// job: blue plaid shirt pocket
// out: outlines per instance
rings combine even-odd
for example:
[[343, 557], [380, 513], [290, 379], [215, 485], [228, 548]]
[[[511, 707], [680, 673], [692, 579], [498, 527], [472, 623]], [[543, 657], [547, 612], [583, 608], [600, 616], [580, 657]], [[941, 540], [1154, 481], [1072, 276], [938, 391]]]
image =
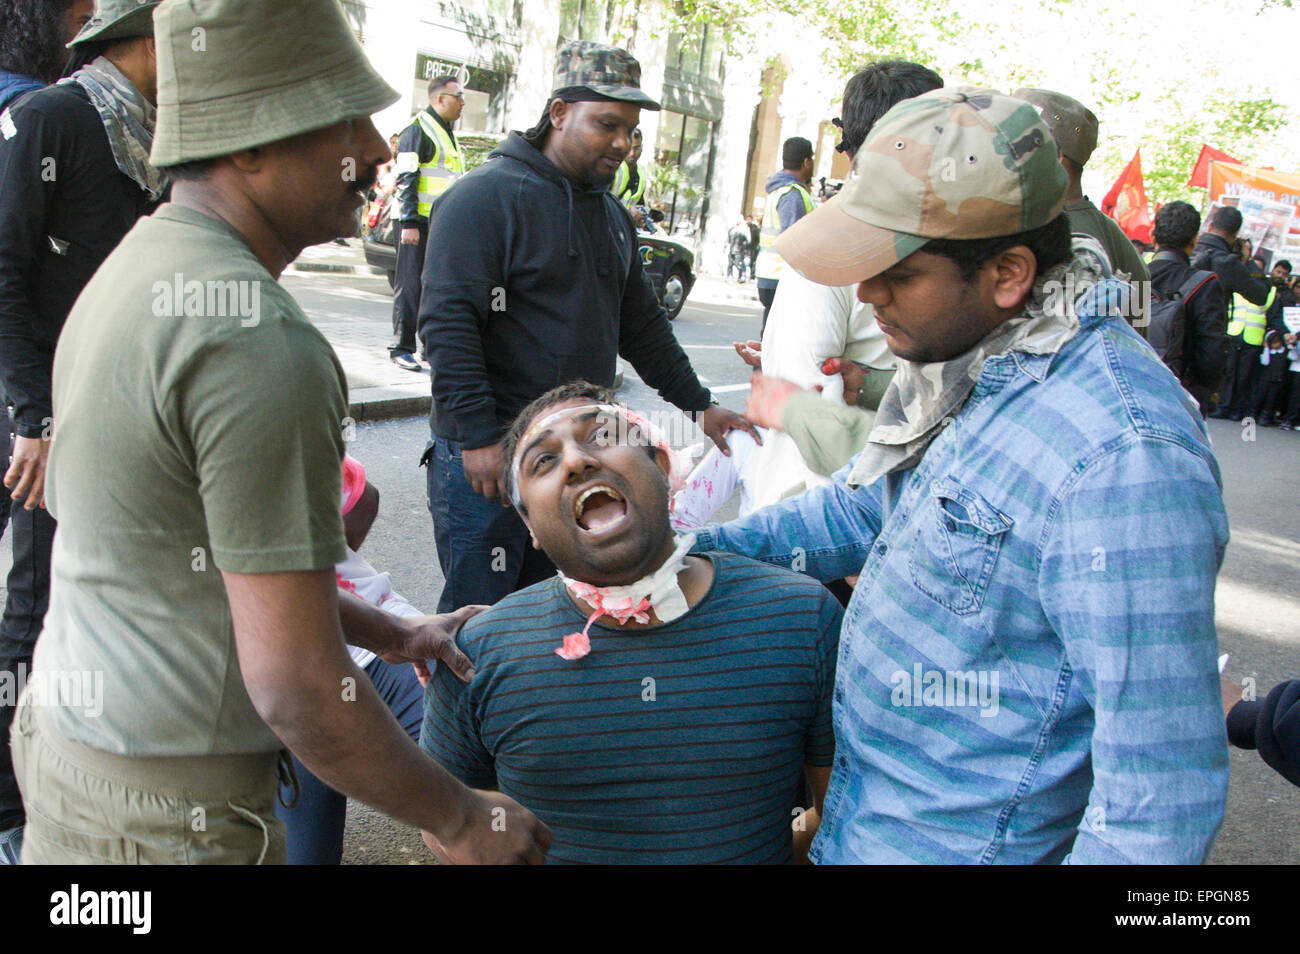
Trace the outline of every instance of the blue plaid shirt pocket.
[[955, 614], [964, 616], [979, 612], [995, 566], [1003, 537], [1015, 522], [974, 492], [962, 486], [954, 478], [945, 476], [934, 481], [930, 487], [931, 498], [918, 514], [910, 562], [910, 571], [914, 584], [929, 597]]

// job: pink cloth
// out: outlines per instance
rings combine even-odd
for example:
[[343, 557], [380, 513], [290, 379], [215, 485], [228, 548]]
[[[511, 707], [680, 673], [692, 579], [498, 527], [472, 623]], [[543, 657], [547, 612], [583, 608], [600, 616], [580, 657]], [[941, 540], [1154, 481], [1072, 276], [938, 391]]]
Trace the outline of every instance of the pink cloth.
[[342, 465], [342, 490], [341, 511], [344, 516], [354, 507], [364, 492], [366, 481], [366, 475], [364, 467], [360, 462], [350, 456], [345, 455]]

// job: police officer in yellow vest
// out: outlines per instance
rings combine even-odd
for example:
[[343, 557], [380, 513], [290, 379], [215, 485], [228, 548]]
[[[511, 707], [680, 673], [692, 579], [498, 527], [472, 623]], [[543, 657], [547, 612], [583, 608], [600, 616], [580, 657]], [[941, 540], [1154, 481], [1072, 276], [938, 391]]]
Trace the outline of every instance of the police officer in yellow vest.
[[429, 214], [433, 204], [464, 171], [464, 160], [451, 125], [462, 115], [464, 97], [459, 81], [454, 75], [432, 77], [428, 85], [429, 107], [416, 115], [400, 136], [396, 163], [399, 236], [395, 269], [393, 321], [394, 339], [389, 348], [391, 361], [408, 370], [420, 372], [423, 368], [415, 356], [421, 277], [425, 256]]
[[1277, 288], [1272, 288], [1264, 305], [1256, 305], [1238, 293], [1233, 295], [1231, 318], [1227, 326], [1226, 333], [1229, 342], [1235, 344], [1234, 353], [1236, 360], [1233, 377], [1231, 406], [1226, 409], [1233, 420], [1240, 420], [1250, 409], [1255, 402], [1254, 395], [1265, 337], [1268, 313], [1276, 299]]
[[644, 227], [644, 215], [635, 208], [644, 204], [646, 185], [646, 177], [639, 164], [643, 149], [643, 134], [638, 127], [632, 134], [632, 149], [625, 161], [620, 165], [609, 190], [629, 209], [638, 228]]
[[813, 202], [808, 188], [813, 172], [813, 151], [810, 141], [801, 137], [792, 137], [783, 144], [783, 170], [772, 175], [766, 183], [767, 203], [759, 238], [759, 253], [756, 266], [758, 296], [764, 307], [762, 320], [764, 327], [785, 264], [775, 249], [776, 237], [813, 209]]

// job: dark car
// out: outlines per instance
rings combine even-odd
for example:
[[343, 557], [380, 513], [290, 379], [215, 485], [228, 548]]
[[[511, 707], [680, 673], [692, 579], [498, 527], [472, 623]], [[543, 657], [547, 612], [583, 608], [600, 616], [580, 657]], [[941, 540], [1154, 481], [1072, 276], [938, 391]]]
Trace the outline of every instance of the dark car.
[[[655, 292], [671, 320], [678, 316], [696, 280], [693, 271], [694, 252], [686, 245], [660, 231], [656, 234], [638, 233], [639, 251], [643, 267], [650, 279]], [[366, 263], [385, 271], [391, 286], [395, 280], [396, 248], [396, 223], [388, 215], [388, 209], [386, 204], [378, 216], [378, 225], [368, 231], [363, 240]]]

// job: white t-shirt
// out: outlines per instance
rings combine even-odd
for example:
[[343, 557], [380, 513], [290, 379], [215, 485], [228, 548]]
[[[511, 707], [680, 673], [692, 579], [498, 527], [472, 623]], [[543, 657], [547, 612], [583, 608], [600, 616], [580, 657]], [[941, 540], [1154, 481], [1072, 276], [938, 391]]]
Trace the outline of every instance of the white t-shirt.
[[[821, 367], [828, 358], [844, 356], [876, 370], [892, 370], [897, 364], [877, 323], [871, 306], [857, 301], [856, 286], [827, 286], [814, 283], [791, 269], [786, 270], [778, 286], [762, 339], [763, 371], [765, 375], [786, 379], [808, 390], [820, 384], [823, 398], [838, 404], [843, 401], [843, 378], [821, 374]], [[766, 506], [801, 491], [830, 481], [807, 467], [793, 440], [784, 433], [772, 432], [758, 449], [753, 463], [754, 485], [751, 491], [754, 507]]]
[[[349, 547], [346, 559], [335, 566], [339, 587], [347, 590], [366, 602], [399, 617], [407, 618], [424, 615], [393, 590], [389, 574], [376, 571], [366, 560]], [[363, 668], [376, 658], [376, 654], [369, 650], [349, 645], [348, 650], [357, 667]]]

